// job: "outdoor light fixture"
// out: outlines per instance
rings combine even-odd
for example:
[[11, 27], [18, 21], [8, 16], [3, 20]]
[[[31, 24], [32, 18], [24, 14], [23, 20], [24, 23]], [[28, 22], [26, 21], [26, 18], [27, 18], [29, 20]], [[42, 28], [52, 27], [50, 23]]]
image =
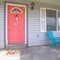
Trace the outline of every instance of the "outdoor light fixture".
[[31, 8], [33, 11], [35, 4], [33, 1], [31, 4]]

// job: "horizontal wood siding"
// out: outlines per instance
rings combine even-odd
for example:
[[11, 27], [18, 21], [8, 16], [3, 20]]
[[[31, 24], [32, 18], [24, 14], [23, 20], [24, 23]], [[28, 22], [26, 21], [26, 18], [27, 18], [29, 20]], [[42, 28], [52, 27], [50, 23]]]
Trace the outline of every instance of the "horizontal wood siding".
[[[40, 38], [39, 40], [40, 36], [39, 37], [40, 32], [40, 12], [39, 7], [36, 3], [33, 10], [32, 11], [29, 7], [28, 13], [28, 18], [29, 16], [28, 21], [28, 45], [31, 46], [39, 45], [40, 43], [39, 42]], [[32, 6], [29, 5], [30, 8]]]
[[[40, 7], [44, 7], [51, 8], [60, 9], [60, 7], [58, 6], [51, 5], [42, 3], [35, 2], [34, 1], [35, 5], [33, 10], [31, 10], [31, 1], [19, 0], [14, 0], [16, 1], [12, 0], [5, 0], [5, 1], [17, 3], [26, 4], [28, 5], [28, 46], [33, 46], [40, 45], [49, 44], [50, 42], [50, 41], [47, 35], [47, 32], [40, 32]], [[1, 0], [0, 5], [0, 48], [3, 48], [4, 46], [4, 2]], [[60, 32], [53, 32], [55, 36], [60, 36]]]
[[0, 2], [1, 3], [0, 6], [0, 48], [4, 48], [4, 7], [3, 3]]

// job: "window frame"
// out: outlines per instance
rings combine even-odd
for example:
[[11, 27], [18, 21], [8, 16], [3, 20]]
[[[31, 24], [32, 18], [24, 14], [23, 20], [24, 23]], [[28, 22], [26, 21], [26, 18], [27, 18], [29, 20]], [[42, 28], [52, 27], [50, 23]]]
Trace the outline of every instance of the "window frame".
[[[50, 8], [40, 7], [40, 11], [42, 8], [46, 10], [48, 10], [46, 9], [56, 11], [56, 31], [59, 32], [58, 29], [58, 14], [60, 10], [55, 9], [51, 8]], [[40, 32], [47, 32], [47, 22], [46, 24], [47, 21], [47, 19], [45, 19], [45, 23], [46, 23], [45, 25], [46, 31], [43, 31], [40, 29]], [[40, 12], [40, 27], [41, 29], [41, 10]], [[45, 12], [46, 14], [46, 11]], [[47, 16], [45, 18], [48, 16], [44, 15]], [[42, 21], [42, 23], [43, 23], [43, 22]]]

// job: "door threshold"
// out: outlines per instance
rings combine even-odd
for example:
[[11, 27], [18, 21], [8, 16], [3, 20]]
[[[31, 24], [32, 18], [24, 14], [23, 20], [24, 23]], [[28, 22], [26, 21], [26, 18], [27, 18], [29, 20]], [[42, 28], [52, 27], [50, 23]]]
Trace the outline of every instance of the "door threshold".
[[7, 49], [12, 49], [10, 50], [14, 49], [12, 50], [16, 49], [19, 49], [26, 48], [26, 45], [24, 44], [11, 44], [9, 45], [8, 45], [4, 48]]

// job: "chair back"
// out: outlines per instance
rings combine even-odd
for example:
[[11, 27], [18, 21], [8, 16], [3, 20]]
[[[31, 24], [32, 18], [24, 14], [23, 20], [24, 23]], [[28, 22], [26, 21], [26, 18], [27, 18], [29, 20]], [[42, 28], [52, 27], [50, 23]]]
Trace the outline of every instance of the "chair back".
[[48, 30], [48, 35], [53, 44], [56, 44], [56, 40], [51, 30]]

